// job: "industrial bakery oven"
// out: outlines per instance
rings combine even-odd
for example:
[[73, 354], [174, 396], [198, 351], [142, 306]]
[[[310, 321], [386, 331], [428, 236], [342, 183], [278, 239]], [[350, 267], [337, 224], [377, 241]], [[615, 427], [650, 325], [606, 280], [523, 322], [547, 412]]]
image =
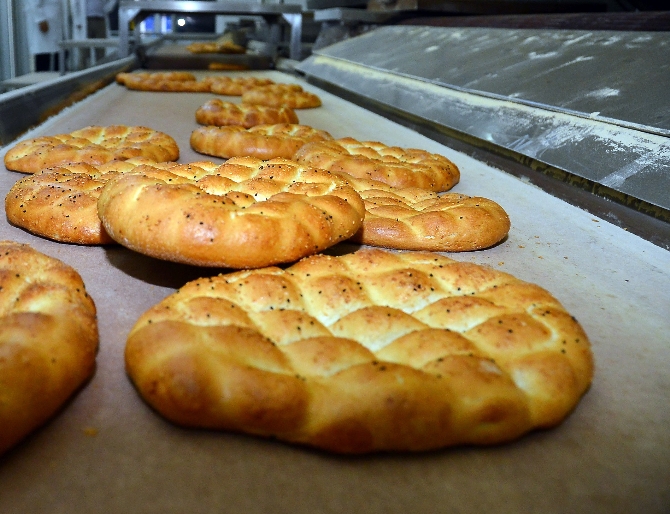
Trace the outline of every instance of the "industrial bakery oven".
[[[447, 254], [454, 259], [491, 266], [547, 288], [579, 320], [592, 342], [596, 368], [593, 384], [573, 413], [557, 428], [531, 433], [510, 444], [490, 447], [461, 447], [432, 452], [339, 457], [279, 442], [232, 433], [178, 428], [160, 417], [140, 400], [124, 371], [123, 353], [126, 337], [138, 315], [192, 279], [222, 271], [157, 261], [117, 246], [92, 247], [53, 243], [0, 220], [0, 238], [24, 242], [78, 269], [98, 309], [100, 347], [94, 376], [50, 422], [0, 459], [0, 506], [9, 512], [404, 512], [664, 512], [670, 503], [670, 412], [668, 405], [670, 350], [667, 315], [670, 310], [669, 198], [670, 186], [670, 114], [667, 91], [670, 58], [668, 33], [435, 27], [399, 25], [383, 27], [314, 52], [309, 58], [281, 69], [254, 69], [235, 73], [297, 83], [322, 97], [322, 107], [299, 111], [300, 122], [329, 131], [335, 138], [348, 136], [443, 154], [459, 166], [462, 178], [453, 191], [492, 199], [504, 207], [512, 220], [509, 235], [498, 245], [481, 251]], [[204, 159], [188, 146], [196, 108], [213, 96], [206, 93], [163, 93], [130, 91], [111, 80], [117, 72], [152, 66], [150, 51], [142, 62], [134, 55], [2, 98], [3, 156], [17, 139], [67, 132], [89, 125], [144, 125], [170, 134], [180, 145], [180, 163]], [[4, 196], [20, 175], [6, 170], [0, 175], [0, 187]], [[20, 128], [20, 118], [34, 113], [30, 129]], [[229, 73], [197, 69], [195, 74]]]

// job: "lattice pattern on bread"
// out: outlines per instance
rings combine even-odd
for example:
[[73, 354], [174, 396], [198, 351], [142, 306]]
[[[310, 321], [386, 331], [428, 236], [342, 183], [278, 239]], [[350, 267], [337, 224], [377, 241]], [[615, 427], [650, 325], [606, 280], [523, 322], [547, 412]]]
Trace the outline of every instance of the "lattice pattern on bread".
[[160, 81], [160, 80], [175, 81], [195, 81], [196, 79], [195, 75], [189, 72], [181, 71], [173, 71], [171, 72], [139, 72], [131, 73], [125, 72], [117, 73], [115, 78], [117, 83], [121, 84], [125, 84], [125, 80], [130, 77], [137, 79], [150, 79]]
[[225, 102], [218, 98], [208, 101], [197, 109], [195, 116], [197, 122], [203, 125], [224, 126], [233, 125], [248, 128], [258, 125], [285, 123], [298, 124], [298, 115], [289, 107], [284, 106], [276, 107], [270, 107], [261, 105], [243, 104], [237, 104], [230, 102]]
[[113, 126], [90, 126], [69, 133], [28, 139], [20, 142], [11, 148], [4, 157], [4, 162], [7, 169], [27, 173], [34, 173], [43, 169], [68, 163], [79, 162], [95, 165], [100, 165], [115, 160], [124, 160], [141, 157], [157, 161], [173, 161], [179, 159], [179, 149], [175, 140], [165, 133], [141, 126], [111, 125]]
[[460, 444], [492, 444], [512, 440], [533, 429], [556, 426], [574, 408], [591, 383], [593, 364], [589, 341], [579, 324], [546, 290], [490, 268], [457, 261], [432, 253], [391, 253], [379, 250], [363, 250], [339, 257], [314, 255], [284, 270], [273, 267], [200, 279], [189, 283], [141, 316], [129, 335], [126, 348], [126, 367], [141, 396], [164, 416], [180, 425], [239, 431], [346, 453], [388, 450], [424, 450]]
[[395, 147], [372, 141], [359, 141], [353, 138], [347, 137], [334, 140], [311, 143], [304, 146], [293, 155], [294, 160], [320, 168], [336, 172], [344, 172], [355, 177], [380, 181], [392, 186], [401, 188], [416, 187], [437, 192], [447, 191], [457, 184], [460, 178], [460, 172], [456, 165], [444, 156], [417, 149]]
[[[239, 268], [250, 268], [295, 261], [302, 257], [316, 253], [350, 237], [360, 228], [365, 212], [362, 199], [346, 181], [326, 171], [304, 167], [289, 161], [273, 162], [250, 158], [235, 158], [219, 166], [212, 163], [168, 166], [167, 171], [179, 174], [172, 181], [134, 173], [114, 179], [104, 186], [98, 202], [98, 212], [107, 233], [116, 241], [139, 252], [162, 259], [196, 265]], [[198, 167], [203, 176], [195, 180], [183, 178]], [[185, 166], [186, 172], [178, 171]]]
[[237, 54], [241, 54], [246, 53], [246, 48], [231, 41], [215, 41], [211, 42], [195, 42], [191, 43], [185, 47], [187, 51], [197, 54], [208, 53]]
[[287, 106], [296, 109], [316, 108], [322, 105], [321, 99], [316, 94], [304, 91], [300, 85], [296, 84], [274, 84], [270, 85], [256, 87], [244, 92], [241, 99], [243, 103], [264, 105], [274, 107]]
[[258, 125], [246, 129], [240, 126], [217, 127], [213, 126], [201, 127], [192, 132], [190, 139], [190, 145], [197, 152], [208, 155], [224, 158], [240, 156], [249, 156], [267, 160], [275, 158], [281, 158], [290, 159], [300, 147], [310, 142], [333, 139], [328, 132], [303, 125], [283, 123]]
[[95, 306], [85, 289], [82, 279], [74, 269], [25, 245], [9, 241], [0, 241], [0, 455], [53, 415], [63, 404], [93, 373], [98, 340]]
[[341, 174], [364, 199], [366, 214], [363, 226], [350, 240], [373, 246], [407, 250], [440, 251], [470, 251], [489, 247], [501, 241], [509, 233], [510, 223], [508, 215], [500, 205], [490, 199], [453, 193], [438, 194], [421, 188], [395, 188], [378, 181], [358, 179], [342, 172]]
[[131, 73], [122, 80], [127, 89], [139, 91], [168, 92], [210, 92], [211, 83], [203, 80], [186, 80], [154, 77], [152, 76], [147, 77], [135, 73]]
[[259, 77], [247, 76], [236, 77], [224, 76], [213, 76], [205, 78], [210, 82], [210, 90], [212, 93], [230, 96], [240, 96], [246, 91], [254, 87], [269, 85], [274, 83], [271, 79]]
[[9, 191], [5, 198], [5, 212], [9, 222], [37, 235], [62, 242], [81, 244], [107, 244], [116, 242], [105, 232], [98, 215], [97, 202], [103, 187], [107, 182], [120, 174], [133, 172], [149, 174], [171, 180], [171, 174], [160, 170], [170, 167], [172, 163], [155, 163], [151, 160], [140, 158], [135, 158], [124, 161], [112, 161], [103, 165], [95, 166], [83, 163], [74, 163], [52, 168], [48, 168], [17, 181]]

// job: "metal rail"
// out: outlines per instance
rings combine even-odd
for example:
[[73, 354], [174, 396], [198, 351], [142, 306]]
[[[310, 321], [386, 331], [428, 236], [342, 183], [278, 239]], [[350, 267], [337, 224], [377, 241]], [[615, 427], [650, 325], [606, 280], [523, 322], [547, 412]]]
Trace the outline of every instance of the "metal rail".
[[289, 57], [299, 61], [301, 54], [302, 22], [302, 7], [295, 4], [259, 4], [240, 2], [152, 0], [143, 0], [135, 1], [123, 0], [119, 6], [119, 56], [124, 57], [130, 55], [130, 44], [129, 27], [131, 22], [135, 22], [135, 40], [140, 41], [138, 25], [148, 14], [163, 13], [171, 13], [220, 14], [258, 16], [262, 17], [271, 27], [270, 34], [271, 42], [278, 43], [280, 23], [285, 22], [290, 28]]
[[42, 82], [5, 93], [0, 96], [0, 147], [8, 144], [33, 127], [43, 122], [48, 118], [111, 83], [118, 72], [131, 69], [138, 66], [138, 60], [134, 55], [108, 63], [58, 77], [52, 80]]

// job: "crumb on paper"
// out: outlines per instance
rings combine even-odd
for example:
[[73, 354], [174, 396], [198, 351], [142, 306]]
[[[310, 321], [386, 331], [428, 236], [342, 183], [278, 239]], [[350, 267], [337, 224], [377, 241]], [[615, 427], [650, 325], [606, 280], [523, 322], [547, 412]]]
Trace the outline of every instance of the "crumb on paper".
[[504, 265], [504, 261], [500, 261], [499, 263], [498, 261], [498, 266], [502, 266]]
[[522, 249], [526, 247], [522, 245], [518, 245], [518, 248]]
[[539, 259], [543, 259], [543, 256], [538, 256]]
[[98, 435], [99, 430], [97, 428], [93, 427], [87, 427], [83, 429], [84, 434], [90, 437], [94, 437]]

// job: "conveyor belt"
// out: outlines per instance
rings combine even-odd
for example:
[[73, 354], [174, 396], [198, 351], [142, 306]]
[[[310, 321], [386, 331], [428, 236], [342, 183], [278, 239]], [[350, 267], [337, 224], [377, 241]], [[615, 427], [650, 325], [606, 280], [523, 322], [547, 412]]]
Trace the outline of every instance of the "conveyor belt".
[[[416, 455], [382, 455], [344, 459], [267, 440], [233, 434], [179, 428], [163, 420], [140, 400], [124, 372], [124, 338], [140, 314], [192, 278], [218, 271], [171, 264], [144, 257], [116, 245], [104, 248], [59, 244], [32, 235], [0, 219], [0, 238], [24, 242], [77, 268], [98, 308], [100, 347], [95, 376], [52, 421], [0, 460], [0, 510], [11, 512], [89, 513], [152, 512], [171, 513], [364, 512], [368, 513], [449, 512], [637, 513], [662, 514], [670, 503], [670, 443], [668, 397], [670, 389], [670, 344], [667, 317], [670, 307], [670, 253], [602, 219], [562, 201], [528, 183], [294, 77], [278, 72], [255, 73], [282, 82], [297, 82], [321, 96], [324, 107], [299, 112], [301, 122], [330, 131], [335, 137], [350, 136], [441, 153], [455, 161], [463, 173], [455, 192], [489, 197], [505, 207], [513, 223], [508, 239], [486, 251], [450, 255], [460, 260], [490, 265], [546, 287], [579, 319], [593, 343], [597, 371], [593, 386], [566, 422], [554, 429], [533, 434], [501, 447], [461, 448]], [[211, 94], [139, 93], [112, 83], [29, 132], [25, 137], [66, 132], [91, 124], [142, 124], [171, 134], [181, 146], [181, 163], [204, 158], [189, 149], [189, 135], [196, 127], [194, 112]], [[21, 174], [0, 170], [0, 191], [5, 194]]]

